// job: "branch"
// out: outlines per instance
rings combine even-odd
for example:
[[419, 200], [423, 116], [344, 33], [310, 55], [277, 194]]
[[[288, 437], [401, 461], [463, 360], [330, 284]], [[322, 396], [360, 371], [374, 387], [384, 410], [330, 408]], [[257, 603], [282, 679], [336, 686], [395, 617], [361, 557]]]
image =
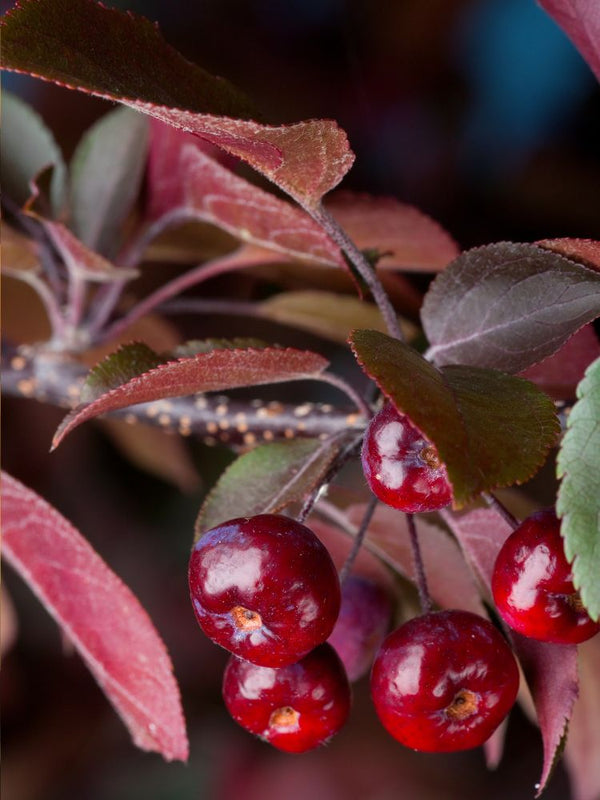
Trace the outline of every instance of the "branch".
[[[222, 395], [195, 395], [136, 405], [110, 413], [111, 417], [121, 418], [132, 424], [144, 423], [183, 435], [200, 437], [208, 444], [224, 443], [235, 446], [250, 446], [262, 441], [273, 441], [304, 437], [328, 437], [346, 430], [363, 431], [367, 421], [355, 409], [336, 407], [329, 404], [306, 402], [296, 405], [265, 401], [261, 399], [233, 400]], [[3, 344], [1, 363], [3, 378], [3, 392], [9, 395], [34, 399], [65, 408], [73, 408], [78, 404], [81, 387], [89, 370], [79, 362], [60, 353], [44, 351], [31, 347], [12, 348]]]

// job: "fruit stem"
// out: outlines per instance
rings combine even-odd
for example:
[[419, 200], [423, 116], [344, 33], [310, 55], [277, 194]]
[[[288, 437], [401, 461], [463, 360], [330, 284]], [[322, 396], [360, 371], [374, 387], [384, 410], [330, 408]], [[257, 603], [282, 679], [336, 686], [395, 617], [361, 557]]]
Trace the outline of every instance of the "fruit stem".
[[339, 574], [340, 585], [344, 582], [350, 573], [364, 540], [365, 536], [378, 502], [377, 498], [373, 495], [368, 504], [360, 526], [354, 538], [353, 546], [342, 567]]
[[411, 546], [418, 592], [421, 608], [424, 615], [432, 611], [432, 601], [429, 593], [425, 570], [415, 522], [413, 514], [406, 514], [407, 522]]
[[489, 507], [497, 511], [511, 527], [514, 531], [520, 524], [519, 522], [498, 498], [491, 494], [483, 491], [482, 496]]

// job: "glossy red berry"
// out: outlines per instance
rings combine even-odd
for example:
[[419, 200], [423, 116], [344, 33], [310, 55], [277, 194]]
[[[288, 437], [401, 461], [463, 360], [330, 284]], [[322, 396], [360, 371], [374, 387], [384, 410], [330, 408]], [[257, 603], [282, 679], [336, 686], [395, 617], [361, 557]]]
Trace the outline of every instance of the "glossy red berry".
[[545, 510], [528, 517], [506, 540], [499, 553], [495, 564], [492, 581], [494, 600], [500, 614], [509, 626], [520, 633], [532, 638], [553, 643], [578, 643], [593, 637], [600, 629], [600, 624], [593, 621], [587, 613], [573, 584], [572, 571], [565, 556], [563, 541], [560, 534], [560, 523], [553, 510]]
[[374, 663], [371, 678], [371, 691], [377, 713], [389, 733], [407, 747], [426, 752], [448, 752], [473, 748], [485, 742], [508, 713], [516, 698], [519, 682], [519, 675], [515, 658], [502, 636], [490, 622], [470, 612], [453, 610], [426, 614], [410, 621], [389, 635], [384, 641]]
[[340, 657], [351, 682], [358, 680], [369, 671], [375, 654], [390, 627], [392, 608], [390, 597], [382, 588], [373, 581], [362, 576], [348, 575], [342, 586], [342, 600], [340, 613], [333, 631], [328, 640]]
[[296, 662], [330, 635], [340, 610], [340, 586], [336, 569], [326, 548], [309, 528], [285, 516], [266, 514], [247, 518], [234, 519], [216, 527], [204, 534], [192, 551], [189, 567], [189, 585], [194, 610], [200, 626], [213, 641], [240, 657], [264, 666], [279, 667]]
[[445, 465], [440, 461], [436, 448], [410, 421], [407, 416], [399, 412], [389, 403], [373, 418], [365, 434], [362, 451], [363, 472], [372, 491], [383, 503], [408, 513], [415, 513], [435, 510], [448, 505], [452, 500], [452, 490]]
[[233, 719], [246, 729], [283, 751], [297, 753], [312, 749], [324, 743], [344, 725], [349, 713], [351, 698], [349, 683], [340, 659], [330, 645], [322, 644], [297, 663], [277, 669], [255, 665], [232, 656], [226, 668], [223, 683], [223, 695], [226, 706]]

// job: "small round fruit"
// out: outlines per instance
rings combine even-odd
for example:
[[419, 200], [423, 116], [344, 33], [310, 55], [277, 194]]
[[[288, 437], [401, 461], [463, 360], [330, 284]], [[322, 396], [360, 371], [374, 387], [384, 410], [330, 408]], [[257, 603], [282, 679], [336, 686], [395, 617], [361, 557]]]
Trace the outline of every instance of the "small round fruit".
[[373, 493], [384, 503], [407, 513], [415, 513], [431, 511], [447, 506], [452, 500], [452, 489], [445, 466], [440, 460], [435, 446], [412, 424], [407, 416], [399, 412], [389, 403], [373, 417], [365, 434], [362, 450], [362, 463], [364, 475]]
[[247, 730], [281, 750], [292, 753], [304, 752], [323, 744], [343, 726], [349, 714], [351, 699], [350, 687], [341, 661], [330, 645], [322, 644], [298, 662], [278, 669], [258, 666], [232, 656], [226, 668], [223, 683], [223, 696], [227, 709], [235, 721]]
[[470, 612], [453, 610], [429, 613], [408, 622], [385, 638], [374, 663], [371, 678], [371, 691], [377, 713], [388, 732], [405, 746], [424, 752], [449, 752], [473, 748], [485, 742], [506, 716], [514, 703], [519, 685], [519, 673], [515, 658], [502, 636], [490, 622]]
[[240, 657], [264, 666], [278, 667], [294, 663], [327, 639], [333, 628], [340, 609], [340, 587], [337, 571], [326, 548], [309, 528], [292, 519], [279, 515], [265, 514], [247, 518], [233, 519], [214, 528], [203, 535], [192, 550], [189, 567], [189, 583], [192, 602], [197, 619], [204, 632], [215, 642]]
[[350, 681], [355, 682], [369, 671], [375, 654], [390, 627], [392, 608], [390, 598], [386, 591], [370, 579], [361, 576], [349, 575], [342, 585], [342, 598], [340, 614], [328, 641], [334, 648], [342, 661]]
[[600, 623], [594, 622], [587, 613], [574, 586], [571, 567], [565, 558], [563, 541], [560, 534], [560, 523], [553, 510], [546, 510], [531, 515], [508, 537], [497, 556], [492, 579], [492, 589], [496, 605], [501, 616], [510, 627], [524, 635], [538, 640], [555, 643], [579, 643], [590, 638], [600, 631]]

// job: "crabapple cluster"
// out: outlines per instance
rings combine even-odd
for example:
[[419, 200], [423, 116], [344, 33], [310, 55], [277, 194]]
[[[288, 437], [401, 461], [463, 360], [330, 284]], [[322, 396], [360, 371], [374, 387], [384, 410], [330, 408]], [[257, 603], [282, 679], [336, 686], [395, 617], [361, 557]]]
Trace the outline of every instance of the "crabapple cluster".
[[207, 532], [194, 547], [190, 560], [189, 577], [192, 602], [198, 622], [211, 639], [232, 652], [224, 674], [223, 695], [227, 709], [236, 722], [282, 751], [300, 753], [324, 743], [344, 725], [350, 711], [350, 682], [366, 674], [375, 655], [371, 684], [375, 708], [387, 730], [406, 746], [424, 750], [455, 750], [478, 746], [494, 731], [514, 701], [518, 684], [518, 672], [513, 655], [500, 634], [488, 621], [463, 611], [432, 612], [407, 623], [382, 641], [391, 621], [390, 597], [369, 579], [349, 575], [341, 595], [336, 569], [325, 547], [309, 528], [287, 517], [270, 514], [231, 520]]
[[223, 691], [225, 703], [233, 718], [242, 726], [285, 752], [301, 752], [319, 745], [336, 733], [346, 720], [350, 706], [350, 689], [344, 668], [334, 649], [325, 643], [333, 629], [340, 610], [341, 596], [337, 571], [326, 548], [309, 528], [294, 520], [280, 515], [264, 514], [248, 518], [233, 519], [207, 532], [193, 548], [189, 568], [189, 585], [194, 612], [202, 629], [212, 640], [233, 653], [224, 674]]

